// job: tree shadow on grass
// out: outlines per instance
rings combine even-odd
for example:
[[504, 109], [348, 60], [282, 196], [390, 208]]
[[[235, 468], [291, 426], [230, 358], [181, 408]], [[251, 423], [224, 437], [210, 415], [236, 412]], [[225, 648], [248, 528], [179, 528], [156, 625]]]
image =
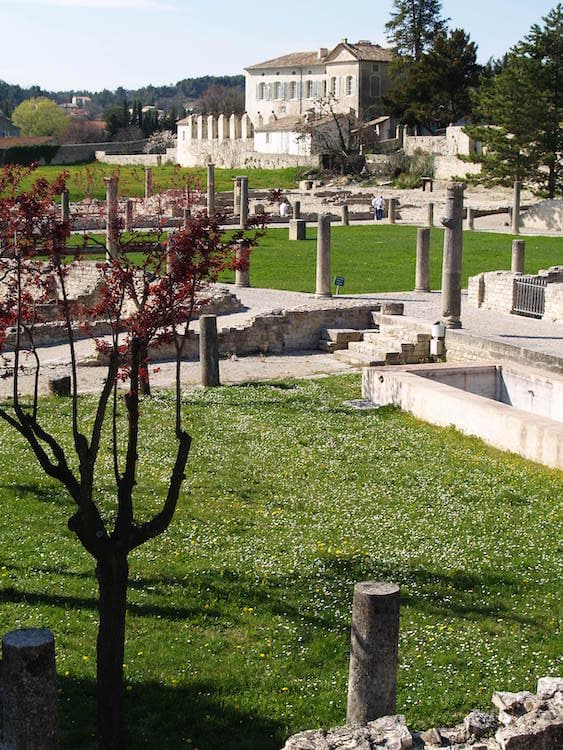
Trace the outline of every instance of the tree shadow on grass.
[[[233, 608], [251, 607], [265, 615], [283, 618], [315, 630], [334, 631], [342, 628], [342, 620], [325, 608], [318, 607], [311, 595], [312, 590], [337, 590], [336, 595], [347, 599], [351, 607], [353, 588], [347, 582], [369, 580], [392, 581], [401, 586], [401, 604], [437, 617], [452, 617], [470, 621], [496, 620], [501, 616], [505, 622], [542, 632], [544, 625], [543, 619], [518, 614], [504, 604], [502, 598], [512, 598], [520, 593], [522, 584], [518, 577], [490, 572], [477, 574], [467, 571], [438, 572], [419, 567], [401, 567], [366, 559], [353, 559], [324, 555], [314, 575], [286, 574], [270, 574], [262, 580], [227, 569], [191, 572], [188, 577], [171, 575], [131, 577], [128, 610], [131, 617], [156, 617], [171, 621], [204, 620], [221, 622], [229, 610], [228, 619], [233, 618]], [[97, 610], [97, 596], [54, 595], [9, 586], [0, 591], [0, 602], [90, 610]], [[90, 580], [96, 586], [94, 574], [56, 570], [49, 566], [35, 569], [44, 574]], [[136, 592], [151, 592], [152, 602], [136, 601]], [[200, 591], [206, 592], [204, 601]]]
[[[256, 713], [250, 713], [227, 705], [219, 699], [216, 688], [211, 682], [193, 681], [173, 687], [154, 682], [140, 683], [126, 682], [125, 710], [126, 714], [126, 747], [138, 750], [154, 750], [159, 747], [168, 750], [219, 750], [278, 750], [286, 739], [284, 725]], [[96, 713], [96, 687], [94, 681], [69, 677], [58, 677], [61, 742], [61, 750], [93, 750], [97, 747], [95, 735]]]

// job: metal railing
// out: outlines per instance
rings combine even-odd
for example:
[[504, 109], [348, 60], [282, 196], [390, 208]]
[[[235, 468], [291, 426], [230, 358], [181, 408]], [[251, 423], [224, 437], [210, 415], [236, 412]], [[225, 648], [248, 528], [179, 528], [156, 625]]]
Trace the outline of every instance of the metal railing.
[[542, 317], [544, 313], [545, 303], [545, 289], [547, 285], [547, 279], [544, 277], [532, 276], [525, 276], [515, 280], [515, 296], [513, 310], [514, 313], [521, 315], [538, 318]]

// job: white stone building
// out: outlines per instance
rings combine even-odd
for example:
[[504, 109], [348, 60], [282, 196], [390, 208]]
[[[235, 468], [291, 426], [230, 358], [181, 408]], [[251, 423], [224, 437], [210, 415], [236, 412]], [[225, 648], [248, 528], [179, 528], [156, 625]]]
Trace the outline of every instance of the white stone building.
[[277, 119], [303, 116], [309, 111], [314, 109], [319, 99], [331, 96], [334, 112], [352, 113], [361, 120], [369, 119], [382, 114], [382, 97], [389, 88], [388, 66], [393, 57], [392, 51], [363, 40], [353, 44], [344, 39], [333, 50], [322, 48], [315, 52], [303, 52], [293, 53], [257, 64], [246, 67], [245, 109], [256, 129]]

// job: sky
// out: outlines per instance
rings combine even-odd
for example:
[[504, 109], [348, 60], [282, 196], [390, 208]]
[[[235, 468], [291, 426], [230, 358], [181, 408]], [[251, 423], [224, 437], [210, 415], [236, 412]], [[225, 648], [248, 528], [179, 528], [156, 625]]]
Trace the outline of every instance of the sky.
[[[203, 75], [231, 75], [243, 73], [244, 67], [291, 52], [331, 48], [345, 37], [352, 42], [364, 39], [387, 46], [384, 27], [393, 7], [393, 0], [288, 0], [267, 3], [261, 0], [61, 0], [0, 0], [0, 79], [26, 87], [36, 84], [47, 90], [113, 90], [120, 85], [131, 90], [148, 84], [161, 85]], [[515, 44], [557, 4], [555, 0], [442, 0], [443, 17], [450, 17], [449, 28], [463, 28], [477, 45], [479, 61], [484, 63], [491, 57], [499, 57]]]

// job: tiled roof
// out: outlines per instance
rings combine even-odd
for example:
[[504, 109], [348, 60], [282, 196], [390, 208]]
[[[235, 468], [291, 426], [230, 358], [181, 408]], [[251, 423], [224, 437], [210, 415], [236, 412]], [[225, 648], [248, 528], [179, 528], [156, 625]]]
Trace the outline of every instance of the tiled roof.
[[292, 53], [256, 64], [247, 67], [246, 70], [250, 71], [259, 69], [268, 68], [306, 67], [321, 64], [325, 62], [329, 62], [333, 54], [341, 48], [345, 48], [355, 57], [360, 61], [371, 61], [388, 62], [392, 60], [394, 54], [392, 50], [366, 41], [361, 41], [354, 44], [346, 41], [342, 41], [325, 56], [319, 57], [318, 51], [306, 52], [298, 52]]
[[252, 70], [264, 68], [300, 67], [318, 64], [322, 64], [324, 57], [320, 59], [317, 51], [311, 52], [300, 52], [292, 53], [257, 64], [249, 66], [245, 70]]
[[360, 61], [373, 61], [388, 62], [392, 60], [394, 55], [393, 51], [388, 48], [384, 48], [376, 44], [361, 42], [354, 44], [346, 42], [342, 45], [350, 50]]

